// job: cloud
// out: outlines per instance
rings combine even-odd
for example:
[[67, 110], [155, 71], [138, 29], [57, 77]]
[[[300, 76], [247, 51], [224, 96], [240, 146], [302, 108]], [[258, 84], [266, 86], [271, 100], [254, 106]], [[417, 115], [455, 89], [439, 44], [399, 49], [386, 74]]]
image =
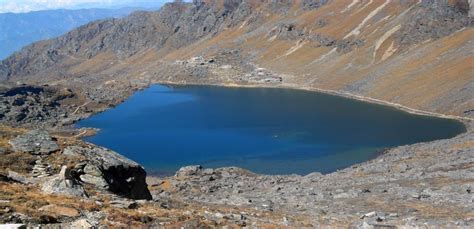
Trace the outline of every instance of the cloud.
[[110, 5], [116, 3], [121, 4], [132, 1], [134, 0], [0, 0], [0, 13], [11, 12], [16, 12], [14, 13], [23, 12], [51, 9], [66, 8], [72, 8], [77, 5], [86, 4]]

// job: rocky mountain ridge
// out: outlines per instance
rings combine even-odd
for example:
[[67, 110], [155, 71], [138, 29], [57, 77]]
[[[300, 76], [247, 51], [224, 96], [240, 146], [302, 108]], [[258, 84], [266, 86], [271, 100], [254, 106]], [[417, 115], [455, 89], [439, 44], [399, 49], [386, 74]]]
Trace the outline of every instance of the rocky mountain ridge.
[[[222, 1], [195, 1], [191, 3], [176, 2], [167, 4], [157, 12], [137, 12], [124, 19], [114, 19], [94, 22], [79, 28], [56, 39], [35, 43], [0, 63], [0, 79], [16, 82], [54, 82], [58, 84], [85, 84], [79, 79], [94, 78], [97, 87], [112, 79], [117, 84], [127, 84], [169, 81], [179, 82], [178, 77], [161, 74], [163, 70], [176, 60], [185, 60], [194, 56], [214, 57], [227, 48], [239, 53], [239, 63], [222, 63], [239, 68], [242, 64], [258, 66], [282, 75], [282, 86], [301, 87], [330, 90], [383, 100], [426, 111], [470, 117], [473, 104], [471, 43], [473, 19], [469, 15], [472, 10], [472, 4], [466, 0], [446, 1], [337, 1], [318, 0], [296, 1]], [[220, 78], [216, 77], [219, 84], [249, 84], [244, 80], [227, 79], [225, 72]], [[197, 81], [209, 84], [211, 80], [188, 77], [184, 81], [192, 83]], [[249, 69], [234, 74], [245, 75]]]
[[59, 36], [77, 27], [99, 19], [112, 18], [117, 18], [125, 16], [139, 8], [123, 8], [121, 9], [93, 9], [71, 10], [48, 10], [23, 13], [4, 13], [0, 14], [0, 26], [2, 29], [0, 35], [0, 59], [4, 59], [20, 49], [24, 46], [40, 40], [49, 39]]

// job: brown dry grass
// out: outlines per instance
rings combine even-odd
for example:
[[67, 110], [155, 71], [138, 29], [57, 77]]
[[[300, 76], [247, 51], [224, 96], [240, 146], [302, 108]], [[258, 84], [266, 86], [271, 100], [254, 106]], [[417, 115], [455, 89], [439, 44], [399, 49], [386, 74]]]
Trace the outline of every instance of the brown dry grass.
[[[0, 173], [5, 174], [10, 170], [20, 173], [26, 174], [30, 172], [34, 164], [38, 157], [28, 153], [20, 152], [8, 152], [0, 157]], [[81, 156], [67, 156], [60, 153], [63, 149], [69, 145], [80, 145], [85, 143], [74, 138], [54, 136], [58, 141], [59, 147], [60, 145], [60, 150], [44, 157], [43, 160], [50, 163], [53, 167], [53, 173], [57, 173], [62, 165], [66, 165], [70, 167], [74, 166], [77, 162], [87, 159]], [[20, 128], [15, 128], [4, 126], [0, 126], [0, 132], [3, 133], [3, 137], [0, 137], [0, 146], [8, 149], [11, 147], [8, 142], [11, 139], [18, 135], [26, 132], [26, 129]]]
[[9, 148], [10, 148], [10, 144], [8, 142], [10, 139], [18, 135], [26, 132], [27, 130], [23, 128], [16, 128], [4, 125], [0, 125], [0, 147]]
[[468, 140], [466, 141], [461, 143], [455, 144], [454, 144], [450, 146], [452, 150], [467, 149], [473, 149], [474, 147], [474, 140]]
[[[10, 170], [21, 173], [26, 173], [30, 171], [34, 162], [36, 158], [30, 154], [26, 154], [21, 152], [17, 152], [13, 153], [6, 153], [0, 156], [0, 173], [5, 175]], [[10, 149], [11, 147], [8, 141], [18, 135], [26, 132], [26, 129], [21, 128], [17, 128], [1, 125], [0, 126], [0, 131], [1, 135], [0, 140], [0, 146], [6, 149]]]
[[40, 218], [44, 213], [37, 211], [40, 207], [51, 204], [89, 211], [95, 211], [99, 210], [99, 206], [93, 200], [81, 199], [58, 195], [50, 195], [42, 193], [36, 186], [30, 186], [14, 183], [0, 182], [0, 200], [9, 200], [9, 203], [4, 203], [5, 207], [9, 208], [16, 212], [28, 215], [34, 218]]
[[38, 159], [36, 157], [28, 153], [18, 152], [14, 152], [16, 153], [7, 153], [3, 155], [0, 156], [0, 173], [5, 174], [7, 174], [8, 170], [11, 170], [15, 172], [22, 173], [28, 173], [32, 168], [36, 159]]

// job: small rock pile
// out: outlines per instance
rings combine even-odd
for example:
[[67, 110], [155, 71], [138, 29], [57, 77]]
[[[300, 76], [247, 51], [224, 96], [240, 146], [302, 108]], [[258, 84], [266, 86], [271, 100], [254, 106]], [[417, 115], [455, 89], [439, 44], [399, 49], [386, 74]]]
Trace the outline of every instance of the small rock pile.
[[52, 171], [52, 166], [48, 163], [42, 160], [42, 158], [39, 158], [39, 159], [35, 161], [35, 164], [32, 169], [32, 173], [33, 177], [37, 177], [39, 178], [51, 176], [53, 174]]

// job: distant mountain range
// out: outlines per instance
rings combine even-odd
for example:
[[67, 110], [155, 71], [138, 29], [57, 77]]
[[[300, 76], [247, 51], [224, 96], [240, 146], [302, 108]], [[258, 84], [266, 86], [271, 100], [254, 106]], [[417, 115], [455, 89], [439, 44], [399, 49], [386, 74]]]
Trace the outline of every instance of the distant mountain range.
[[122, 8], [129, 8], [131, 7], [136, 8], [157, 9], [167, 2], [170, 2], [174, 0], [124, 0], [121, 2], [117, 1], [109, 2], [105, 2], [85, 3], [76, 5], [70, 9], [78, 9], [99, 8], [115, 9]]
[[37, 41], [53, 38], [63, 34], [79, 26], [98, 19], [123, 17], [140, 8], [130, 8], [110, 9], [91, 9], [69, 10], [54, 10], [38, 11], [26, 13], [8, 13], [0, 14], [0, 60], [6, 58], [14, 52], [19, 50], [24, 46]]

